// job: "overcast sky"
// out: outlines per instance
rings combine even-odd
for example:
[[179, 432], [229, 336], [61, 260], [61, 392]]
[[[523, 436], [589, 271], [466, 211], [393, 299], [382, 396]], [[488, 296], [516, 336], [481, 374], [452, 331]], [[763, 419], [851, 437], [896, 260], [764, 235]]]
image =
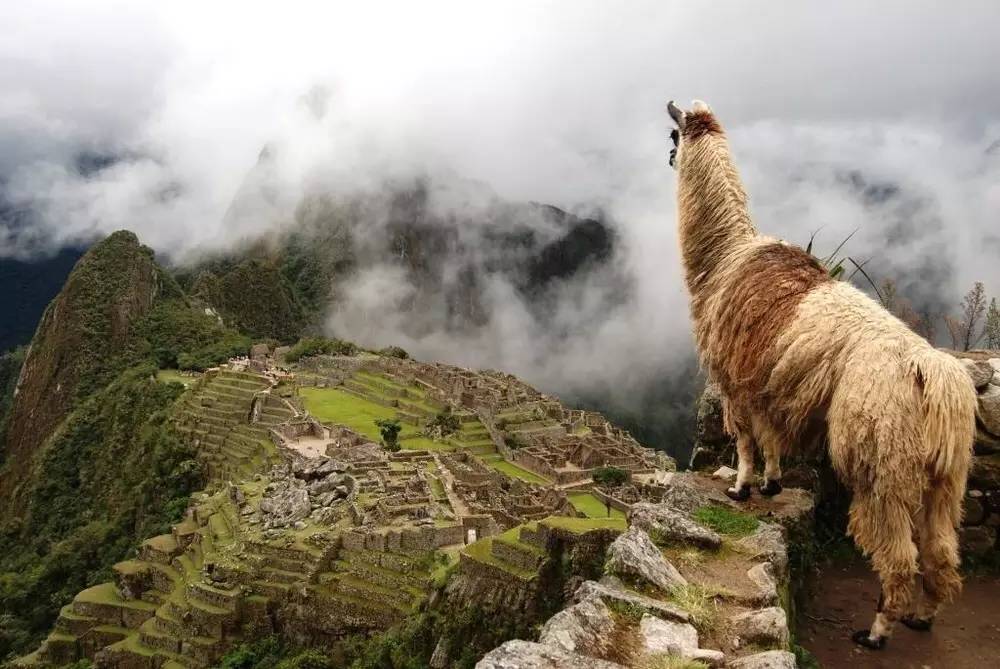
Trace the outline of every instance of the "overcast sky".
[[[974, 279], [985, 280], [991, 293], [1000, 293], [1000, 144], [1000, 89], [1000, 1], [722, 2], [293, 2], [78, 2], [34, 0], [0, 4], [0, 169], [9, 200], [40, 213], [31, 229], [0, 229], [0, 256], [38, 253], [122, 227], [134, 229], [145, 242], [176, 257], [267, 228], [309, 189], [351, 190], [391, 176], [452, 174], [481, 182], [505, 199], [549, 202], [576, 211], [601, 206], [618, 224], [626, 252], [621, 258], [638, 282], [631, 318], [606, 324], [614, 342], [642, 323], [642, 351], [687, 343], [674, 226], [674, 174], [668, 167], [666, 100], [706, 99], [727, 127], [761, 230], [802, 244], [818, 229], [820, 248], [831, 248], [850, 230], [860, 229], [848, 250], [860, 257], [876, 256], [878, 270], [919, 292], [959, 296]], [[277, 206], [236, 230], [221, 225], [225, 212], [265, 143], [276, 148]], [[129, 157], [93, 178], [83, 178], [69, 166], [82, 150]]]

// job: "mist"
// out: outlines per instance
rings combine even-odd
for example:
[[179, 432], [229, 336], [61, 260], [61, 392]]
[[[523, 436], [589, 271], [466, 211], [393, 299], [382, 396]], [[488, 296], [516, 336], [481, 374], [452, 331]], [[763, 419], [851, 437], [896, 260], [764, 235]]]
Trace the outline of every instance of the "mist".
[[[634, 408], [637, 393], [654, 381], [688, 371], [692, 343], [674, 229], [674, 175], [668, 164], [666, 100], [707, 99], [726, 127], [761, 231], [803, 245], [817, 232], [816, 250], [828, 252], [857, 229], [845, 250], [878, 279], [893, 278], [912, 300], [945, 310], [977, 279], [994, 295], [1000, 293], [1000, 87], [996, 86], [1000, 5], [994, 2], [841, 2], [604, 3], [556, 2], [327, 3], [321, 8], [291, 1], [266, 9], [242, 3], [9, 3], [0, 12], [5, 31], [0, 40], [0, 201], [31, 216], [0, 220], [0, 257], [31, 258], [125, 227], [176, 263], [288, 227], [304, 199], [319, 196], [377, 199], [387, 183], [428, 182], [434, 211], [457, 226], [464, 253], [446, 273], [456, 276], [494, 220], [482, 214], [498, 202], [545, 202], [583, 216], [601, 214], [616, 233], [615, 254], [600, 267], [550, 288], [548, 314], [534, 313], [508, 282], [495, 275], [485, 281], [487, 320], [474, 329], [445, 327], [440, 303], [400, 314], [413, 291], [391, 263], [361, 264], [327, 319], [328, 330], [370, 346], [401, 344], [419, 357], [512, 371], [550, 392], [604, 397], [609, 404]], [[363, 225], [376, 240], [387, 222], [376, 205]]]

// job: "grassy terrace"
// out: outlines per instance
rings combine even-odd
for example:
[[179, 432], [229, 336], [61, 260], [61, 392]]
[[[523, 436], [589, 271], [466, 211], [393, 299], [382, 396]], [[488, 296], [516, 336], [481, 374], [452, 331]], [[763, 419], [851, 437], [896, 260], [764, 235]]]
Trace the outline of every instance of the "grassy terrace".
[[[381, 439], [375, 420], [395, 418], [396, 410], [367, 400], [335, 388], [302, 387], [299, 391], [307, 410], [320, 421], [341, 424], [377, 442]], [[419, 427], [404, 423], [400, 436], [402, 448], [433, 450], [454, 450], [449, 446], [435, 442], [419, 435]]]
[[589, 518], [596, 519], [613, 518], [625, 519], [625, 515], [621, 510], [613, 508], [609, 509], [601, 500], [591, 493], [570, 493], [567, 496], [574, 508], [583, 513]]

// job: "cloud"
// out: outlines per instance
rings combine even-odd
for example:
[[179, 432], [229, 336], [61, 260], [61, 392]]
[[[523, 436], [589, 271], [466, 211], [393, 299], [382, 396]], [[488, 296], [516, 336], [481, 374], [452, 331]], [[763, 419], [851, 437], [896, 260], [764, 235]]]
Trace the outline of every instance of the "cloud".
[[[126, 226], [160, 251], [180, 258], [287, 224], [306, 195], [376, 194], [385, 183], [430, 176], [436, 187], [436, 211], [468, 214], [492, 201], [538, 201], [581, 212], [601, 210], [616, 224], [620, 244], [613, 268], [630, 279], [627, 301], [607, 307], [620, 286], [609, 271], [558, 287], [556, 310], [543, 321], [520, 300], [510, 284], [492, 276], [483, 289], [493, 314], [490, 328], [458, 336], [442, 329], [417, 337], [379, 305], [406, 303], [413, 291], [389, 267], [369, 266], [356, 276], [333, 323], [363, 338], [404, 340], [421, 355], [512, 369], [551, 389], [637, 386], [691, 350], [674, 228], [673, 173], [667, 166], [667, 98], [709, 100], [727, 126], [760, 229], [801, 244], [820, 229], [819, 248], [833, 248], [850, 230], [860, 230], [847, 251], [872, 261], [873, 274], [893, 275], [927, 302], [952, 302], [973, 279], [985, 280], [991, 293], [1000, 292], [998, 223], [1000, 152], [987, 150], [1000, 136], [1000, 89], [994, 84], [1000, 4], [965, 2], [959, 12], [945, 2], [747, 3], [465, 2], [255, 3], [79, 3], [47, 1], [4, 5], [0, 41], [0, 174], [8, 201], [36, 212], [32, 226], [0, 224], [0, 255], [30, 255]], [[73, 160], [83, 150], [119, 157], [118, 163], [93, 173], [81, 173]], [[267, 145], [267, 159], [246, 176]]]

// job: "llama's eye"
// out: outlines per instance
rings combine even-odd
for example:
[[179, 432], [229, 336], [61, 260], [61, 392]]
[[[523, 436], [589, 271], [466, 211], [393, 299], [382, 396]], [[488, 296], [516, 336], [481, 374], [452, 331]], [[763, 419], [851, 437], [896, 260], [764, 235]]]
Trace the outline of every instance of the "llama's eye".
[[675, 128], [671, 130], [670, 138], [676, 148], [679, 144], [679, 130]]

